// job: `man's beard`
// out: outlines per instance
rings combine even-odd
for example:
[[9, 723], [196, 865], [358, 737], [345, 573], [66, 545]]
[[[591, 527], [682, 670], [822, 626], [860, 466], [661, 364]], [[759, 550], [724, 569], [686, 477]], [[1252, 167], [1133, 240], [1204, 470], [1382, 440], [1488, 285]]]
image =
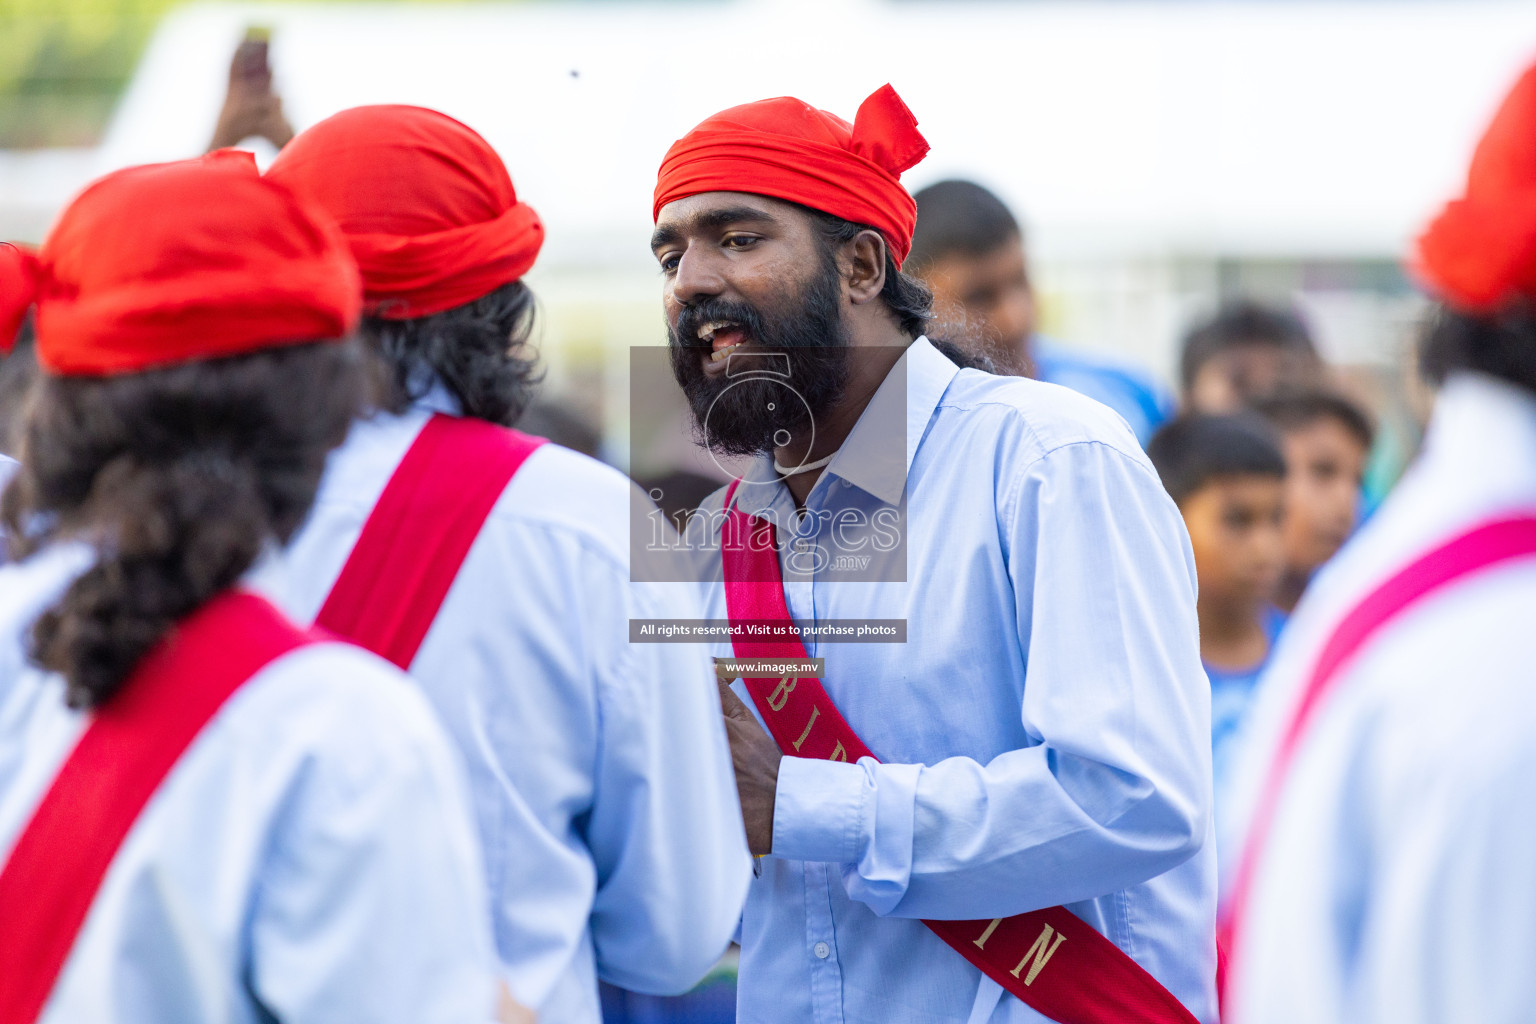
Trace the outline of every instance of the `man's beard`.
[[[668, 332], [672, 370], [693, 411], [698, 442], [725, 456], [756, 455], [814, 435], [816, 421], [842, 397], [849, 377], [849, 347], [840, 312], [840, 280], [834, 262], [824, 256], [820, 268], [796, 295], [785, 296], [774, 310], [761, 310], [748, 303], [709, 298], [684, 309]], [[726, 374], [707, 376], [700, 359], [712, 346], [698, 337], [699, 326], [718, 320], [740, 325], [746, 338], [742, 351], [730, 355]]]

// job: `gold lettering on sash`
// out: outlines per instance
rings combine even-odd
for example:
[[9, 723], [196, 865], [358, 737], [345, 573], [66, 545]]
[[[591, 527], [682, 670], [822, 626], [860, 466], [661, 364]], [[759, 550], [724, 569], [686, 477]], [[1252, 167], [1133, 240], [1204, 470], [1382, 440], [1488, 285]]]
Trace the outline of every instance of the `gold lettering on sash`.
[[819, 707], [813, 706], [813, 713], [804, 730], [798, 739], [792, 745], [794, 750], [798, 752], [806, 738], [808, 737], [816, 720], [819, 715]]
[[978, 948], [983, 948], [986, 942], [996, 930], [1003, 918], [998, 918], [991, 921], [979, 938], [974, 941], [974, 945]]
[[1017, 979], [1033, 956], [1033, 962], [1024, 979], [1025, 986], [1032, 984], [1061, 943], [1067, 938], [1057, 932], [1054, 943], [1051, 941], [1054, 929], [1047, 923], [1041, 932], [1019, 963], [1010, 973]]
[[847, 762], [847, 752], [840, 740], [836, 742], [835, 748], [828, 760]]
[[771, 694], [768, 701], [770, 709], [775, 712], [781, 711], [795, 688], [798, 680], [788, 674], [780, 678], [779, 684]]

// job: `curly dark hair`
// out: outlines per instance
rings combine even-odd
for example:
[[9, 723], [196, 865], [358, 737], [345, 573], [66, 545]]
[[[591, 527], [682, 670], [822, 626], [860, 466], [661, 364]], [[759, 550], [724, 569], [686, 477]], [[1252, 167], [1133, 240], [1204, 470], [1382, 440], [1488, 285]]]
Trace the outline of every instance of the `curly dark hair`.
[[1444, 306], [1438, 308], [1430, 320], [1420, 344], [1420, 370], [1430, 383], [1441, 384], [1455, 370], [1478, 371], [1510, 382], [1536, 393], [1536, 304], [1521, 298], [1496, 313], [1478, 316], [1460, 312]]
[[541, 377], [530, 341], [535, 326], [536, 310], [534, 295], [521, 280], [501, 286], [475, 301], [446, 311], [413, 319], [364, 318], [363, 333], [384, 363], [376, 401], [383, 408], [399, 414], [440, 380], [457, 399], [465, 415], [511, 427], [524, 412]]
[[365, 395], [365, 369], [357, 342], [306, 344], [110, 377], [39, 377], [20, 430], [22, 468], [0, 500], [0, 512], [14, 552], [22, 557], [57, 539], [81, 539], [95, 546], [98, 558], [33, 626], [29, 654], [37, 666], [63, 674], [71, 707], [97, 707], [113, 696], [137, 662], [180, 619], [238, 580], [268, 543], [290, 540], [312, 505], [328, 452], [341, 442]]

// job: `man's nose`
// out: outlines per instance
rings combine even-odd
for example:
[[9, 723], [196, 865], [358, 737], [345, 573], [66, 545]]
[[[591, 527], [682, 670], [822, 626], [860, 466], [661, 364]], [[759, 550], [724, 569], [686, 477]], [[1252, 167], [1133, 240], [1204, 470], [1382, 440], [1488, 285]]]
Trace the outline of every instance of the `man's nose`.
[[721, 272], [720, 261], [711, 258], [705, 247], [689, 246], [680, 258], [670, 285], [673, 299], [679, 304], [685, 306], [694, 304], [701, 300], [718, 296], [724, 291], [725, 282]]

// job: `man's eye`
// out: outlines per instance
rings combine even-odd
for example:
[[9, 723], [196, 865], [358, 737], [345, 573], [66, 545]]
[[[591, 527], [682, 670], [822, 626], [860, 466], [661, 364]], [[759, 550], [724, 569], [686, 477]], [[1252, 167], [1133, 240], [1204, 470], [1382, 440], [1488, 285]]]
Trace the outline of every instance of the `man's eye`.
[[757, 242], [758, 238], [754, 236], [744, 235], [733, 235], [723, 239], [723, 244], [728, 247], [739, 250], [749, 247]]
[[660, 266], [663, 273], [668, 274], [675, 272], [680, 261], [680, 257], [674, 254], [668, 254], [659, 260]]

